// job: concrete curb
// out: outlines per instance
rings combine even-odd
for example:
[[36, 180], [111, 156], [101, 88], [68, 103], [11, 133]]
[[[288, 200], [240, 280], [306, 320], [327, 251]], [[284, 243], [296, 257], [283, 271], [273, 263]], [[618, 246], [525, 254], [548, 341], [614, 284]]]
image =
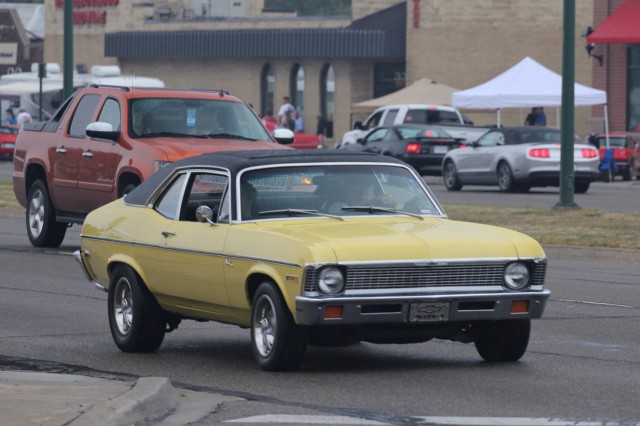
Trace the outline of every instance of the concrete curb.
[[145, 377], [139, 379], [132, 389], [112, 399], [93, 406], [69, 424], [71, 426], [94, 426], [98, 424], [105, 426], [127, 426], [151, 417], [157, 418], [167, 414], [177, 406], [180, 397], [167, 378], [157, 377]]

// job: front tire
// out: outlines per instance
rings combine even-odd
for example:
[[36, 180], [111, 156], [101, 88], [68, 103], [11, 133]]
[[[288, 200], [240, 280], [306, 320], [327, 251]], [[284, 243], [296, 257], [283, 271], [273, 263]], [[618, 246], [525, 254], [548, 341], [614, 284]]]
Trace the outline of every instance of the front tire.
[[38, 179], [31, 186], [28, 196], [28, 202], [26, 212], [26, 227], [28, 236], [31, 243], [34, 247], [59, 247], [64, 239], [67, 227], [67, 223], [57, 222], [55, 212], [53, 207], [51, 201], [46, 184], [42, 180]]
[[159, 348], [164, 338], [166, 329], [166, 315], [153, 296], [143, 284], [136, 272], [128, 266], [122, 265], [115, 266], [111, 275], [108, 298], [108, 311], [109, 323], [113, 339], [117, 346], [124, 352], [153, 352]]
[[272, 283], [264, 282], [259, 286], [253, 299], [251, 325], [251, 334], [252, 350], [254, 357], [263, 370], [270, 371], [289, 371], [297, 369], [301, 363], [306, 350], [307, 339], [305, 330], [295, 323], [281, 295]]
[[517, 187], [513, 175], [512, 171], [510, 167], [506, 162], [501, 162], [498, 166], [497, 174], [498, 184], [500, 191], [510, 193], [515, 191]]
[[457, 171], [455, 164], [451, 161], [447, 161], [443, 168], [443, 178], [444, 184], [447, 190], [452, 191], [459, 191], [463, 186], [460, 181], [458, 176]]
[[484, 323], [479, 325], [474, 342], [478, 352], [483, 359], [488, 362], [514, 362], [520, 359], [524, 354], [527, 348], [530, 334], [530, 319], [522, 319], [518, 320], [506, 320]]
[[575, 193], [579, 194], [583, 194], [587, 192], [590, 186], [590, 182], [579, 182], [575, 183]]

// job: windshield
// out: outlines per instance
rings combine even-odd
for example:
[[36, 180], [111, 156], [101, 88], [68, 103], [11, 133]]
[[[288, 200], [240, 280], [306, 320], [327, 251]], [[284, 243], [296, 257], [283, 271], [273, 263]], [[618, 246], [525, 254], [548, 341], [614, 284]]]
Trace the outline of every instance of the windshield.
[[179, 98], [145, 98], [132, 100], [130, 107], [130, 127], [129, 131], [132, 137], [142, 138], [149, 137], [193, 137], [217, 139], [221, 138], [245, 140], [271, 140], [267, 132], [248, 106], [240, 102], [223, 101], [219, 100]]
[[317, 217], [322, 214], [328, 217], [356, 216], [404, 215], [413, 216], [444, 215], [441, 207], [427, 193], [416, 176], [406, 168], [383, 165], [347, 165], [310, 165], [270, 168], [248, 171], [241, 175], [240, 191], [243, 195], [237, 197], [240, 204], [238, 211], [242, 211], [242, 220], [256, 220], [289, 217]]

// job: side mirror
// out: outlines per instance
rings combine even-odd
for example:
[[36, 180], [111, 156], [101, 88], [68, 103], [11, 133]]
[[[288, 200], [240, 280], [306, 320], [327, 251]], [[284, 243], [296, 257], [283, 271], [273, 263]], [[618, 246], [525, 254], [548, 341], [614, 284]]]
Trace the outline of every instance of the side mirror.
[[361, 130], [365, 130], [365, 129], [362, 122], [358, 121], [357, 120], [354, 124], [354, 129]]
[[276, 128], [273, 132], [273, 136], [276, 141], [281, 144], [290, 144], [294, 142], [294, 134], [291, 130], [283, 128]]
[[120, 131], [114, 131], [113, 127], [110, 123], [102, 122], [93, 122], [88, 124], [85, 131], [87, 136], [94, 138], [110, 140], [110, 141], [117, 142], [120, 136]]
[[209, 206], [203, 205], [197, 208], [195, 213], [196, 219], [198, 222], [203, 223], [207, 222], [208, 223], [215, 226], [215, 222], [213, 220], [213, 211]]
[[357, 143], [361, 145], [365, 145], [365, 140], [362, 138], [358, 138], [356, 141]]

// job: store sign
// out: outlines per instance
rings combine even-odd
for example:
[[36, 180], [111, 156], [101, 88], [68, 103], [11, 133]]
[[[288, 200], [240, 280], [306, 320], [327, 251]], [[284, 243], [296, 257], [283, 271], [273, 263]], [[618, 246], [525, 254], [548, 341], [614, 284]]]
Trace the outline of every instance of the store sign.
[[[107, 18], [107, 11], [102, 8], [109, 7], [113, 7], [118, 6], [120, 0], [73, 0], [73, 24], [75, 25], [94, 24], [105, 25]], [[59, 9], [65, 8], [64, 7], [65, 0], [55, 0], [55, 7]], [[85, 8], [91, 8], [88, 10]]]
[[0, 43], [0, 65], [16, 65], [17, 61], [18, 43]]

